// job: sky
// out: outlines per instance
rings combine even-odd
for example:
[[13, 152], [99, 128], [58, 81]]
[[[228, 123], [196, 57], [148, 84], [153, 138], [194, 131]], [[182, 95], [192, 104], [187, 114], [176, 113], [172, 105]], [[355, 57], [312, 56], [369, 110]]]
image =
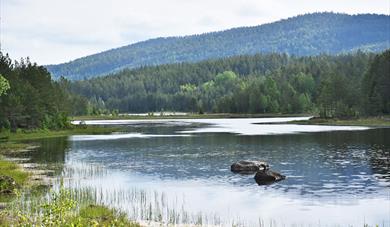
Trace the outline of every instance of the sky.
[[351, 14], [367, 13], [390, 14], [390, 0], [0, 0], [1, 8], [1, 50], [9, 54], [11, 58], [16, 59], [29, 56], [31, 60], [40, 64], [57, 64], [106, 50], [157, 37], [179, 36], [223, 30], [235, 27], [259, 25], [306, 13], [321, 12], [341, 12]]

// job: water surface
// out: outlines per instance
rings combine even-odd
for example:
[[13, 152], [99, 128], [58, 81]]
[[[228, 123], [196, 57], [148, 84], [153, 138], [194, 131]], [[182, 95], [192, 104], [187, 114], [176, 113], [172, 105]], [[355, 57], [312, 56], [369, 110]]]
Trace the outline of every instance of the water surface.
[[[361, 226], [365, 223], [372, 225], [390, 226], [390, 174], [389, 170], [390, 144], [390, 128], [345, 127], [300, 125], [291, 125], [284, 122], [301, 118], [267, 118], [265, 119], [207, 119], [163, 120], [87, 121], [88, 124], [124, 126], [122, 131], [109, 135], [78, 135], [67, 138], [41, 140], [42, 146], [38, 152], [32, 154], [32, 159], [37, 162], [48, 163], [59, 162], [64, 164], [62, 175], [70, 180], [69, 186], [80, 188], [87, 187], [96, 189], [102, 202], [121, 208], [135, 218], [142, 216], [131, 204], [134, 200], [130, 195], [138, 190], [143, 190], [153, 196], [163, 196], [167, 207], [174, 207], [179, 214], [181, 209], [190, 214], [200, 214], [208, 217], [203, 223], [231, 224], [232, 222], [255, 226], [262, 222], [266, 224], [271, 222], [281, 226], [288, 225]], [[243, 159], [267, 160], [272, 168], [287, 176], [286, 180], [267, 186], [258, 186], [251, 175], [232, 174], [229, 166], [234, 162]]]

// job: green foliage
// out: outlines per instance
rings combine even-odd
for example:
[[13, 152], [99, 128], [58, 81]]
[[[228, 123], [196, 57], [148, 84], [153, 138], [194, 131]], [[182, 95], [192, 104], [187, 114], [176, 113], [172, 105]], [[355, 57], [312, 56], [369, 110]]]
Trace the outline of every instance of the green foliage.
[[52, 81], [49, 73], [44, 67], [31, 63], [29, 59], [23, 59], [19, 62], [13, 62], [8, 56], [0, 53], [0, 130], [10, 130], [15, 133], [19, 128], [26, 129], [34, 129], [38, 128], [45, 129], [61, 129], [69, 127], [67, 116], [72, 113], [85, 114], [88, 107], [88, 100], [79, 96], [70, 94], [66, 88], [67, 81], [62, 80], [58, 82]]
[[374, 115], [383, 114], [390, 114], [390, 50], [388, 50], [383, 53], [376, 56], [374, 60], [364, 78], [363, 83], [364, 94], [365, 102], [365, 111], [370, 114]]
[[104, 206], [98, 205], [90, 205], [80, 209], [79, 214], [70, 222], [76, 223], [76, 226], [116, 226], [137, 227], [141, 226], [137, 223], [129, 221], [125, 214], [119, 213], [112, 209], [110, 209]]
[[[329, 76], [322, 81], [320, 87], [320, 93], [318, 101], [321, 109], [320, 115], [323, 117], [341, 117], [341, 118], [358, 116], [361, 108], [361, 97], [359, 94], [360, 86], [360, 82], [356, 83], [356, 85], [350, 83], [346, 76], [338, 73], [334, 73]], [[361, 82], [361, 79], [357, 80]]]
[[10, 86], [8, 80], [6, 80], [0, 73], [0, 96], [4, 94], [6, 94], [6, 93], [10, 88]]
[[[73, 215], [71, 211], [77, 206], [76, 201], [72, 199], [69, 191], [61, 187], [58, 193], [53, 192], [51, 196], [51, 200], [43, 204], [42, 207], [41, 225], [46, 226], [62, 226], [69, 225], [68, 219]], [[33, 224], [34, 220], [28, 220], [27, 224]]]
[[[181, 37], [158, 38], [137, 43], [85, 57], [63, 64], [46, 66], [56, 79], [62, 76], [72, 80], [78, 80], [100, 76], [116, 72], [125, 68], [136, 68], [148, 65], [157, 65], [184, 62], [195, 62], [210, 59], [228, 57], [238, 55], [251, 55], [259, 53], [287, 53], [291, 55], [302, 56], [317, 55], [322, 53], [335, 54], [351, 52], [361, 49], [365, 51], [381, 51], [389, 47], [389, 34], [387, 28], [390, 21], [390, 17], [386, 15], [365, 14], [359, 15], [353, 15], [329, 13], [314, 13], [301, 15], [272, 23], [258, 26], [237, 28], [224, 31]], [[142, 83], [139, 88], [142, 89]]]

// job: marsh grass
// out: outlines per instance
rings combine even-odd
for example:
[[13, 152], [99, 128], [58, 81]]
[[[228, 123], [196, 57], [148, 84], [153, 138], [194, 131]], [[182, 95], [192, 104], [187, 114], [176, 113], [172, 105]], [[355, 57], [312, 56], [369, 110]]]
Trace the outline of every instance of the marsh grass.
[[17, 184], [22, 185], [27, 181], [29, 174], [26, 172], [20, 169], [20, 167], [15, 163], [9, 161], [3, 160], [0, 156], [0, 175], [8, 176], [13, 178]]
[[[36, 196], [27, 191], [20, 192], [17, 199], [10, 203], [9, 208], [0, 212], [0, 225], [3, 226], [125, 226], [136, 227], [140, 225], [129, 220], [125, 214], [113, 209], [100, 205], [92, 204], [89, 196], [80, 196], [80, 193], [66, 189], [61, 185], [58, 190], [54, 190], [43, 196]], [[81, 201], [74, 198], [83, 198], [82, 202], [78, 202]]]

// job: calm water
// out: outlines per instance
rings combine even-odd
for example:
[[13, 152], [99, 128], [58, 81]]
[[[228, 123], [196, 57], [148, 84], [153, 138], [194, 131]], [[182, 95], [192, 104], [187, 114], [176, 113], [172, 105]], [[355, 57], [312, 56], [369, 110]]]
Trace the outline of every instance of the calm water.
[[[31, 155], [32, 161], [44, 163], [65, 163], [61, 174], [66, 178], [69, 187], [83, 188], [84, 187], [95, 188], [99, 195], [100, 201], [122, 209], [135, 218], [142, 216], [136, 212], [128, 195], [139, 189], [154, 196], [163, 195], [167, 207], [174, 207], [192, 214], [201, 214], [209, 218], [202, 223], [213, 223], [230, 224], [235, 221], [245, 225], [259, 225], [259, 220], [267, 225], [271, 222], [278, 225], [321, 226], [347, 225], [362, 226], [365, 222], [371, 225], [390, 226], [390, 128], [339, 127], [321, 126], [303, 126], [274, 123], [291, 120], [291, 118], [277, 119], [262, 119], [175, 120], [153, 121], [92, 121], [86, 123], [104, 125], [122, 125], [123, 129], [120, 133], [108, 135], [73, 136], [68, 138], [40, 140], [42, 147]], [[286, 180], [267, 186], [258, 186], [251, 175], [239, 175], [230, 172], [230, 165], [234, 162], [243, 159], [267, 160], [272, 169], [280, 172], [287, 176]]]

